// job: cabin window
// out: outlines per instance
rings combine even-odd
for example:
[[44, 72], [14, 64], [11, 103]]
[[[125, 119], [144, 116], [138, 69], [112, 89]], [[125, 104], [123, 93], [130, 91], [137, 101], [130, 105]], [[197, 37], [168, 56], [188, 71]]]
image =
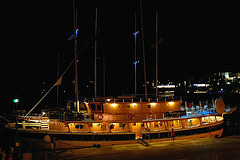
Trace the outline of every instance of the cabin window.
[[159, 127], [158, 122], [154, 122], [154, 127], [157, 128]]
[[82, 125], [84, 124], [80, 125], [80, 129], [83, 129], [84, 125]]
[[130, 105], [127, 105], [126, 108], [127, 111], [130, 111]]
[[96, 110], [96, 105], [95, 104], [91, 104], [91, 108], [92, 110]]
[[151, 105], [147, 105], [147, 108], [151, 108]]
[[178, 120], [175, 120], [175, 125], [178, 125]]
[[109, 106], [106, 107], [109, 108]]
[[102, 125], [101, 124], [101, 129], [102, 131], [106, 130], [106, 124]]
[[97, 105], [97, 110], [102, 110], [101, 107], [102, 109], [101, 105]]
[[75, 128], [78, 129], [81, 127], [79, 125], [75, 125]]

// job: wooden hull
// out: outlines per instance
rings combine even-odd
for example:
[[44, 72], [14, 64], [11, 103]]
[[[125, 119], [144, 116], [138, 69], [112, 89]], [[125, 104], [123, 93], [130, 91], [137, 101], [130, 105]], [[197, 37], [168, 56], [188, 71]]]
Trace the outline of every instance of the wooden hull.
[[[129, 132], [119, 133], [115, 132], [111, 133], [71, 133], [61, 132], [42, 130], [23, 130], [19, 129], [19, 135], [23, 142], [23, 144], [27, 144], [28, 150], [32, 151], [45, 150], [51, 149], [51, 143], [44, 143], [42, 138], [48, 134], [51, 138], [56, 137], [56, 149], [68, 149], [75, 148], [92, 147], [97, 144], [100, 144], [101, 146], [116, 145], [124, 144], [139, 143], [135, 139], [135, 132]], [[176, 140], [181, 139], [206, 138], [209, 137], [221, 137], [223, 130], [223, 121], [216, 123], [202, 126], [184, 129], [175, 129]], [[143, 131], [142, 134], [143, 139], [148, 142], [153, 141], [165, 141], [170, 140], [170, 130], [162, 130], [160, 131]]]

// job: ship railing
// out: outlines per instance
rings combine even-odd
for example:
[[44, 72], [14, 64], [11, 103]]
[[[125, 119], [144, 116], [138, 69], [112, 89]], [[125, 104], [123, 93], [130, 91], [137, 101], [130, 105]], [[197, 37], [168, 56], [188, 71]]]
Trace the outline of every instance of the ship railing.
[[[32, 129], [33, 128], [41, 128], [41, 123], [37, 122], [37, 123], [32, 122], [28, 122], [22, 121], [24, 122], [18, 122], [18, 128], [28, 129], [28, 128]], [[17, 123], [10, 123], [7, 125], [11, 128], [15, 128], [16, 124]]]
[[169, 101], [182, 100], [182, 97], [166, 97], [150, 98], [146, 99], [144, 98], [132, 96], [120, 96], [117, 98], [110, 97], [94, 98], [90, 100], [86, 100], [86, 102], [107, 102], [111, 103], [120, 102], [124, 103], [125, 102], [152, 102], [165, 101]]
[[96, 115], [95, 120], [96, 121], [131, 121], [135, 122], [133, 121], [151, 120], [163, 119], [165, 115], [165, 113], [161, 112], [157, 112], [159, 113], [127, 113], [129, 114], [121, 113], [104, 113], [103, 115], [103, 119], [99, 119], [98, 117], [100, 116]]
[[[134, 121], [132, 122], [136, 121], [161, 120], [168, 120], [185, 119], [200, 118], [205, 117], [203, 121], [204, 122], [213, 123], [217, 122], [221, 120], [221, 118], [220, 116], [219, 118], [217, 114], [201, 115], [200, 114], [190, 115], [187, 116], [182, 114], [172, 115], [168, 115], [164, 112], [159, 112], [155, 113], [130, 113], [126, 114], [120, 113], [108, 113], [100, 114], [104, 117], [102, 119], [98, 119], [98, 115], [95, 115], [95, 118], [91, 120], [98, 121], [105, 121], [103, 122], [112, 121]], [[180, 111], [179, 113], [181, 113]]]

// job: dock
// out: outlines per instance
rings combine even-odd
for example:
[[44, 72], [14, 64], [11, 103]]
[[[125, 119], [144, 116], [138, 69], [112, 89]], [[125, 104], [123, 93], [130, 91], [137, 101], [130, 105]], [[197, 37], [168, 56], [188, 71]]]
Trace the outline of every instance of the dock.
[[33, 158], [38, 159], [44, 158], [44, 154], [50, 159], [54, 160], [63, 159], [69, 160], [74, 159], [86, 159], [90, 160], [92, 159], [96, 160], [114, 159], [125, 159], [137, 160], [142, 159], [147, 160], [160, 159], [169, 160], [167, 159], [180, 160], [205, 159], [224, 160], [224, 159], [233, 160], [240, 160], [240, 136], [235, 137], [211, 138], [187, 139], [176, 139], [174, 143], [167, 141], [147, 141], [150, 146], [146, 147], [139, 143], [132, 144], [116, 145], [102, 147], [98, 148], [94, 147], [90, 148], [59, 150], [55, 152], [51, 151], [43, 152], [33, 153]]

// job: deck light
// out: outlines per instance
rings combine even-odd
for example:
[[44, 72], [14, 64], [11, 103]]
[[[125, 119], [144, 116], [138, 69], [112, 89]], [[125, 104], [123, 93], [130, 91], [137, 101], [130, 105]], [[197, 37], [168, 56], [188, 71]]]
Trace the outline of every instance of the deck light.
[[118, 105], [116, 103], [112, 103], [111, 106], [116, 107]]
[[132, 103], [132, 106], [135, 107], [136, 107], [136, 103]]
[[175, 102], [171, 101], [170, 100], [169, 105], [173, 105], [174, 103]]
[[156, 106], [156, 103], [151, 103], [151, 106]]

